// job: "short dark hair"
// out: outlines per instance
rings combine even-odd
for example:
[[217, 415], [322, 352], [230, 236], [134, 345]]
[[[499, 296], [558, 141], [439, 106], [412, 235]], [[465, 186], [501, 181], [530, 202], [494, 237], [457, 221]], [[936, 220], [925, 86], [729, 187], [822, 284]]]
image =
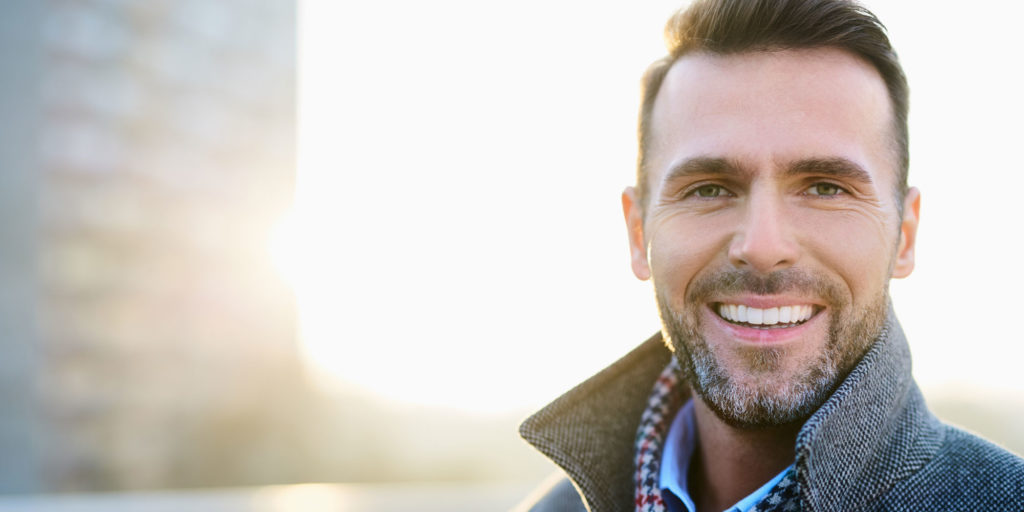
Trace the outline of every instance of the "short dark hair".
[[669, 53], [649, 66], [642, 79], [642, 99], [638, 132], [639, 145], [637, 177], [637, 191], [640, 204], [645, 205], [649, 193], [647, 179], [647, 148], [649, 143], [652, 112], [659, 89], [669, 69], [681, 56], [700, 51], [721, 55], [748, 52], [832, 47], [847, 51], [866, 60], [878, 71], [886, 86], [893, 111], [894, 150], [897, 164], [897, 206], [902, 212], [902, 199], [907, 191], [907, 177], [909, 166], [909, 139], [907, 126], [909, 94], [906, 78], [883, 25], [873, 13], [850, 0], [697, 0], [687, 8], [674, 14], [666, 24], [665, 37]]

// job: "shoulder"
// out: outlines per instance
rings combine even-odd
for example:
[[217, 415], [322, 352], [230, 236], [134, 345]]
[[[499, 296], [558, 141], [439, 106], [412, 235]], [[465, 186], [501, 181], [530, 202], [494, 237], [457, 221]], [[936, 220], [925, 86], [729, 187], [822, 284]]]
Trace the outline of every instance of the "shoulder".
[[1024, 459], [986, 440], [954, 427], [947, 426], [943, 444], [930, 466], [934, 466], [937, 473], [960, 479], [961, 485], [968, 489], [978, 489], [998, 493], [1000, 489], [1009, 488], [1014, 490], [1016, 499], [1024, 500]]
[[950, 426], [943, 426], [944, 434], [942, 442], [934, 457], [923, 467], [896, 487], [890, 497], [897, 498], [897, 502], [913, 503], [915, 510], [1024, 510], [1024, 459], [984, 439]]
[[587, 512], [579, 494], [568, 478], [561, 474], [556, 474], [539, 486], [536, 490], [514, 509], [514, 512]]

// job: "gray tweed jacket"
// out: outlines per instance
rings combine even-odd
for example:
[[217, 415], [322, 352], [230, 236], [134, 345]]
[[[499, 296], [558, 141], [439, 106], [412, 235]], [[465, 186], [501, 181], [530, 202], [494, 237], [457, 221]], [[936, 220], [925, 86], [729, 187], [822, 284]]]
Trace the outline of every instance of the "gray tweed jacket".
[[[997, 446], [975, 436], [940, 422], [930, 413], [912, 376], [909, 348], [899, 325], [891, 311], [883, 334], [822, 407], [812, 415], [798, 434], [795, 450], [796, 469], [801, 488], [802, 511], [1024, 511], [1024, 460]], [[634, 507], [634, 441], [639, 421], [653, 383], [671, 356], [657, 334], [629, 354], [527, 419], [520, 427], [521, 436], [561, 467], [568, 476], [545, 491], [528, 509], [534, 511], [631, 511]]]

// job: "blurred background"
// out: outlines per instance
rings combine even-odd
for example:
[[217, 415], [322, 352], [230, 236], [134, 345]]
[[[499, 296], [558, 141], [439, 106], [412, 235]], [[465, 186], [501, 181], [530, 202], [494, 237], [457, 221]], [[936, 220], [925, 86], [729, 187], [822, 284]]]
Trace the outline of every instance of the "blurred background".
[[[0, 5], [0, 404], [0, 510], [503, 510], [556, 469], [517, 438], [516, 426], [525, 416], [628, 351], [658, 328], [652, 292], [631, 273], [617, 194], [633, 179], [639, 77], [648, 63], [664, 54], [660, 28], [679, 2], [541, 2], [261, 0], [9, 0]], [[913, 349], [916, 375], [933, 409], [944, 418], [1024, 454], [1024, 384], [1018, 377], [1024, 337], [1007, 322], [1018, 314], [1024, 279], [1014, 263], [1021, 250], [1018, 206], [1011, 195], [1024, 186], [1024, 169], [1016, 153], [1024, 111], [1014, 23], [1024, 8], [993, 2], [932, 2], [926, 7], [876, 1], [867, 3], [889, 27], [911, 83], [912, 182], [924, 191], [917, 271], [893, 286], [894, 300]]]

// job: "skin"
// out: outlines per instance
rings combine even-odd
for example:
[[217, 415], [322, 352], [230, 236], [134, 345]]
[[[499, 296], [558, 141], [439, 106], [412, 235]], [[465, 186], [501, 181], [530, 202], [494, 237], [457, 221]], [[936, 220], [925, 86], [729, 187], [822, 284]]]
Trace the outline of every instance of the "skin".
[[[689, 321], [737, 389], [783, 395], [827, 350], [830, 330], [867, 322], [868, 312], [887, 300], [888, 279], [905, 277], [912, 272], [921, 194], [913, 187], [902, 199], [895, 195], [897, 171], [891, 132], [891, 108], [883, 80], [869, 63], [841, 50], [827, 48], [718, 55], [695, 53], [680, 58], [669, 71], [654, 105], [647, 204], [637, 203], [638, 192], [630, 186], [622, 194], [633, 272], [640, 280], [652, 279], [662, 307]], [[725, 420], [700, 396], [695, 405], [699, 443], [690, 471], [690, 489], [700, 510], [722, 510], [741, 499], [793, 462], [793, 448], [800, 423], [751, 426]], [[693, 284], [703, 278], [737, 270], [758, 278], [800, 272], [830, 284], [830, 294], [797, 285], [778, 293], [730, 290], [698, 303], [686, 300]], [[811, 303], [816, 314], [803, 325], [772, 330], [730, 325], [712, 310], [718, 302], [764, 307]], [[779, 357], [769, 366], [752, 364], [751, 354], [771, 350]], [[685, 350], [687, 340], [670, 340], [676, 351]]]

